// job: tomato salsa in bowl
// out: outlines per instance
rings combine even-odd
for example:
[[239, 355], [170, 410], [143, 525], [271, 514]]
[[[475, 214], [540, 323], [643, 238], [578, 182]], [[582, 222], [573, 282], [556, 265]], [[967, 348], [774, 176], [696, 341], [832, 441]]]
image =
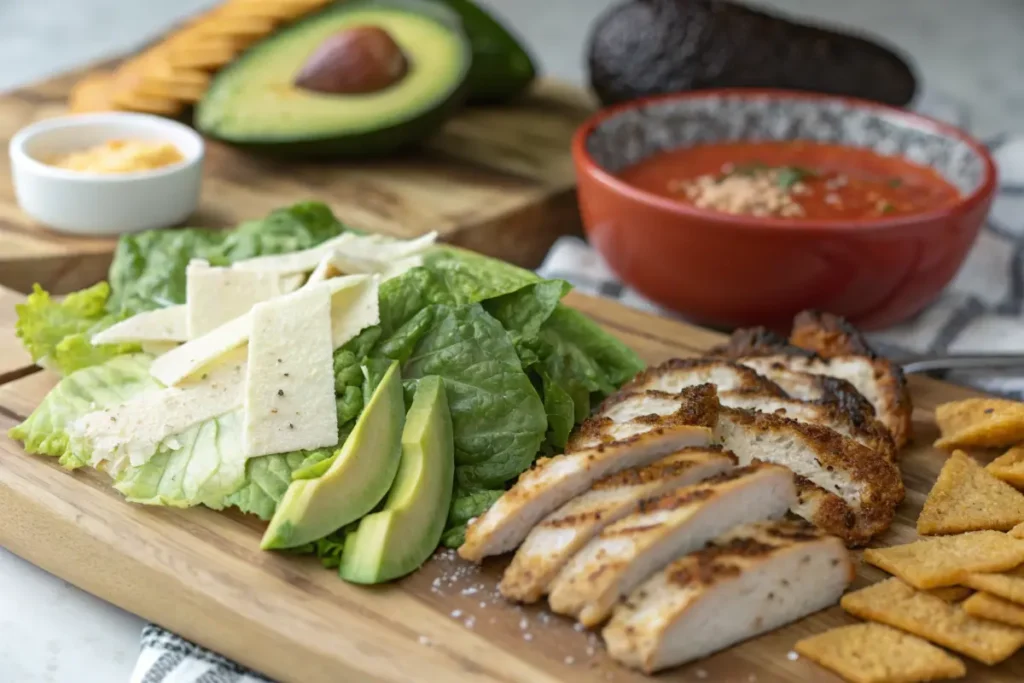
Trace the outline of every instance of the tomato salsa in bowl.
[[887, 326], [913, 315], [933, 300], [957, 272], [983, 223], [995, 189], [995, 166], [984, 147], [959, 130], [924, 117], [874, 103], [844, 98], [776, 90], [707, 90], [636, 101], [599, 112], [578, 130], [573, 145], [581, 213], [589, 240], [623, 280], [651, 299], [700, 323], [722, 327], [761, 325], [787, 329], [795, 312], [816, 307], [838, 313], [869, 329]]

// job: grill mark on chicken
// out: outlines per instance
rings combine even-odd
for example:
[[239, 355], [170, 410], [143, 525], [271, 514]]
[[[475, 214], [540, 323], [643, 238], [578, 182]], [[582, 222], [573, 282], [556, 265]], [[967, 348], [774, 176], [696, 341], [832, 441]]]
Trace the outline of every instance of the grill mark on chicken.
[[[590, 489], [597, 491], [621, 488], [627, 486], [636, 486], [663, 479], [675, 477], [684, 472], [694, 467], [697, 463], [691, 460], [674, 460], [653, 463], [647, 467], [630, 469], [605, 477], [594, 484]], [[736, 463], [736, 456], [723, 450], [720, 444], [706, 447], [694, 447], [680, 450], [680, 454], [712, 451], [721, 453]]]
[[585, 420], [571, 436], [565, 452], [572, 453], [587, 448], [595, 447], [600, 450], [602, 445], [625, 440], [617, 437], [615, 433], [623, 429], [636, 428], [646, 434], [650, 431], [641, 429], [648, 425], [657, 425], [658, 430], [682, 425], [711, 428], [716, 424], [719, 405], [716, 387], [711, 384], [701, 384], [689, 387], [679, 394], [653, 391], [620, 392], [615, 404], [602, 404], [602, 412], [608, 411], [615, 405], [632, 400], [639, 401], [646, 397], [671, 400], [678, 405], [674, 412], [667, 414], [641, 414], [625, 422], [618, 422], [600, 413]]

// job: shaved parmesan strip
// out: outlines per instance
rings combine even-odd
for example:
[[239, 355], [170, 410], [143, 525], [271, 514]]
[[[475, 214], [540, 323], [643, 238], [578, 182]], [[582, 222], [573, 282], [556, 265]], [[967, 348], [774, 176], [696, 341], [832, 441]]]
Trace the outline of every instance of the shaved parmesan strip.
[[379, 305], [379, 276], [370, 276], [363, 284], [338, 291], [331, 297], [331, 322], [332, 344], [334, 349], [341, 347], [364, 329], [380, 322]]
[[[251, 324], [251, 312], [230, 321], [202, 336], [171, 350], [154, 361], [150, 369], [151, 375], [167, 386], [177, 385], [189, 376], [199, 373], [202, 369], [222, 356], [248, 342]], [[347, 341], [365, 327], [380, 322], [376, 301], [369, 303], [361, 295], [354, 300], [364, 302], [363, 306], [355, 309], [362, 312], [353, 321], [338, 325], [337, 338]], [[344, 295], [348, 289], [370, 287], [376, 292], [376, 284], [371, 276], [355, 275], [329, 279], [318, 286], [327, 288], [332, 297]], [[301, 288], [295, 292], [272, 300], [286, 303], [312, 289]], [[351, 300], [346, 294], [342, 301]]]
[[248, 457], [337, 445], [339, 438], [334, 386], [332, 330], [332, 298], [329, 289], [324, 284], [301, 290], [294, 295], [260, 303], [251, 312], [251, 327], [244, 407], [244, 455]]
[[174, 449], [173, 437], [200, 423], [239, 408], [243, 404], [245, 371], [245, 355], [238, 354], [213, 368], [199, 381], [142, 394], [118, 406], [86, 414], [70, 424], [67, 430], [76, 451], [89, 454], [90, 466], [102, 466], [113, 475], [127, 465], [138, 466], [145, 464], [158, 450], [162, 444]]
[[116, 324], [92, 336], [91, 341], [94, 344], [130, 343], [148, 341], [159, 341], [178, 342], [187, 340], [187, 307], [182, 304], [140, 313]]
[[187, 283], [188, 331], [190, 339], [204, 335], [228, 321], [247, 313], [254, 305], [285, 293], [282, 288], [282, 277], [274, 272], [236, 270], [228, 268], [210, 267], [204, 262], [192, 261], [186, 271]]
[[[328, 256], [336, 253], [344, 257], [366, 261], [387, 263], [404, 259], [423, 252], [435, 243], [437, 238], [436, 232], [432, 232], [411, 240], [400, 240], [380, 235], [357, 235], [353, 233], [345, 233], [308, 250], [286, 254], [260, 257], [239, 261], [233, 264], [232, 268], [242, 270], [255, 270], [275, 272], [282, 275], [313, 271]], [[341, 268], [340, 272], [351, 272]], [[357, 270], [353, 272], [369, 272], [362, 270]]]

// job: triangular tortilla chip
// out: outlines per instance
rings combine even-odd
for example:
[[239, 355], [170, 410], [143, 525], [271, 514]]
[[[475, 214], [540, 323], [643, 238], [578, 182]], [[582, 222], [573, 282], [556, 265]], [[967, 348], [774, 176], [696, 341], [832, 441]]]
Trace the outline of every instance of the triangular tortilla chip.
[[949, 449], [968, 447], [1007, 447], [1024, 441], [1024, 403], [1002, 399], [989, 399], [980, 398], [941, 404], [936, 408], [935, 419], [940, 429], [941, 437], [933, 444], [939, 448]]
[[1018, 446], [1011, 449], [991, 462], [986, 469], [999, 479], [1019, 488], [1024, 488], [1024, 446]]
[[928, 496], [917, 522], [918, 534], [952, 534], [978, 530], [992, 530], [1005, 531], [1024, 521], [1024, 495], [983, 468], [974, 460], [961, 451], [956, 451], [946, 462]]

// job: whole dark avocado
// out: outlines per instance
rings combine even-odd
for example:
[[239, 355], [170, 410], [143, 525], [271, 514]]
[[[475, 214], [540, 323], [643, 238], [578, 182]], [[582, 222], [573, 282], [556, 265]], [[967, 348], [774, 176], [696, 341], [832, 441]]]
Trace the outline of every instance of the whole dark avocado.
[[894, 51], [875, 42], [832, 29], [808, 25], [739, 4], [718, 0], [631, 0], [608, 9], [595, 23], [589, 43], [588, 65], [591, 85], [602, 102], [609, 104], [655, 95], [719, 87], [754, 87], [783, 88], [857, 97], [897, 106], [911, 102], [916, 90], [916, 78], [909, 64]]

